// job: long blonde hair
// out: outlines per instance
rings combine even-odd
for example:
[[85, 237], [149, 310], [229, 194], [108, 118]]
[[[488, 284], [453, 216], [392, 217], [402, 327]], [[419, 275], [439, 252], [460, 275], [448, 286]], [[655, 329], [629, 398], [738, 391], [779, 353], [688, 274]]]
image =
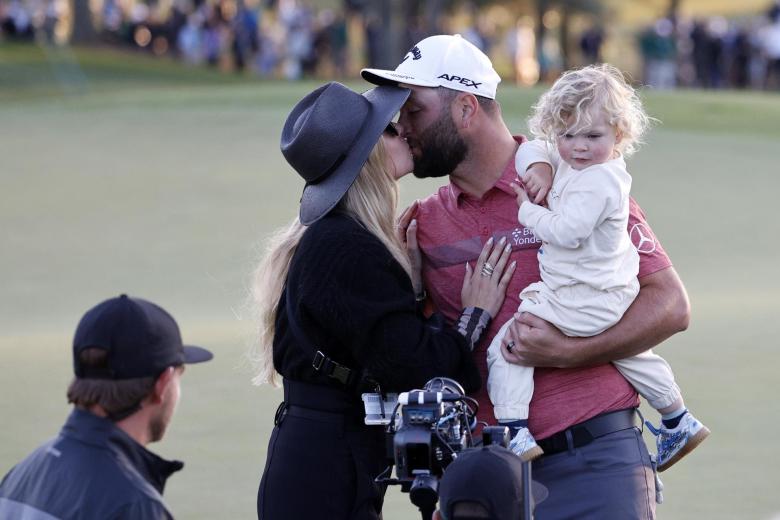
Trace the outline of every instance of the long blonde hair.
[[[255, 374], [252, 381], [255, 385], [268, 384], [279, 387], [280, 377], [273, 366], [273, 342], [276, 331], [275, 323], [280, 297], [285, 284], [290, 265], [300, 240], [307, 228], [296, 217], [289, 225], [276, 231], [269, 239], [265, 254], [253, 274], [251, 286], [251, 304], [253, 316], [257, 321], [256, 335], [249, 355]], [[354, 219], [380, 240], [408, 274], [411, 270], [408, 257], [394, 230], [394, 220], [398, 204], [399, 192], [397, 183], [387, 168], [388, 154], [381, 137], [354, 182], [340, 202], [338, 208]]]

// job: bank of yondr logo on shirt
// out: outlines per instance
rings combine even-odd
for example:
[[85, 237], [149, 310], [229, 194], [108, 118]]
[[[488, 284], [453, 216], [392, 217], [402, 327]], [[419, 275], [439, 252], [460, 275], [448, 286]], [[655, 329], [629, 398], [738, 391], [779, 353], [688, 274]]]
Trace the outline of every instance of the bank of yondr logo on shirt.
[[638, 252], [644, 254], [649, 254], [654, 252], [657, 246], [656, 241], [654, 236], [645, 225], [641, 223], [637, 223], [630, 229], [630, 239]]
[[542, 241], [538, 240], [530, 228], [521, 227], [523, 228], [516, 228], [511, 232], [512, 242], [513, 245], [521, 248], [528, 247], [533, 247], [538, 244], [542, 244]]

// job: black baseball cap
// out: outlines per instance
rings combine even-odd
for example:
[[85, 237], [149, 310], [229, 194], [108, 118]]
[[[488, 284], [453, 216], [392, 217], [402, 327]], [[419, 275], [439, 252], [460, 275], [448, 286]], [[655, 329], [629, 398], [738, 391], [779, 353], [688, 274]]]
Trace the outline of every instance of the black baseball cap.
[[[458, 456], [445, 470], [439, 486], [439, 509], [444, 520], [452, 520], [454, 508], [459, 502], [479, 503], [488, 513], [491, 520], [517, 520], [523, 518], [524, 505], [523, 498], [523, 464], [520, 458], [510, 450], [497, 444], [493, 444], [480, 448], [463, 450]], [[531, 493], [535, 505], [543, 500], [548, 496], [547, 489], [539, 483], [531, 481]]]
[[[104, 301], [87, 311], [80, 321], [75, 333], [73, 345], [74, 372], [77, 378], [90, 379], [108, 379], [117, 380], [157, 376], [170, 366], [204, 362], [212, 359], [213, 354], [202, 347], [183, 345], [178, 325], [169, 313], [154, 303], [122, 294], [118, 297]], [[79, 362], [80, 353], [86, 348], [96, 348], [106, 350], [108, 354], [106, 367], [85, 367]]]

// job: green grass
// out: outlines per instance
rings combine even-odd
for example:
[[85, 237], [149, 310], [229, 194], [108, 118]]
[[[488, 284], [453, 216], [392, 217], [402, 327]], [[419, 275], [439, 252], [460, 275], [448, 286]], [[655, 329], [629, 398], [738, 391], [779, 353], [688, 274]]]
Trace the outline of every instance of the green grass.
[[[110, 51], [78, 51], [66, 61], [79, 89], [59, 80], [42, 50], [0, 44], [0, 289], [0, 391], [5, 419], [0, 447], [0, 474], [57, 430], [68, 412], [63, 392], [70, 375], [69, 344], [76, 322], [87, 308], [104, 298], [124, 291], [159, 301], [178, 318], [186, 341], [207, 345], [216, 352], [215, 362], [187, 370], [180, 409], [166, 440], [152, 448], [165, 456], [186, 460], [186, 470], [172, 478], [165, 495], [179, 518], [253, 518], [256, 492], [279, 390], [252, 387], [242, 359], [252, 327], [243, 303], [247, 275], [257, 257], [263, 236], [295, 215], [301, 184], [278, 152], [278, 135], [286, 113], [315, 83], [261, 82]], [[712, 428], [713, 436], [687, 460], [664, 474], [666, 503], [658, 509], [660, 518], [768, 518], [780, 511], [775, 477], [780, 460], [776, 446], [777, 327], [770, 324], [780, 313], [780, 286], [776, 277], [780, 223], [773, 210], [780, 185], [776, 156], [780, 116], [780, 97], [761, 93], [710, 92], [644, 93], [651, 114], [663, 121], [650, 133], [647, 145], [629, 162], [637, 197], [689, 290], [694, 311], [690, 329], [656, 349], [671, 362], [691, 408]], [[520, 133], [529, 107], [541, 91], [503, 86], [499, 92], [509, 126]], [[393, 489], [387, 496], [386, 520], [418, 517], [404, 496]], [[437, 181], [402, 180], [404, 202], [432, 192]]]

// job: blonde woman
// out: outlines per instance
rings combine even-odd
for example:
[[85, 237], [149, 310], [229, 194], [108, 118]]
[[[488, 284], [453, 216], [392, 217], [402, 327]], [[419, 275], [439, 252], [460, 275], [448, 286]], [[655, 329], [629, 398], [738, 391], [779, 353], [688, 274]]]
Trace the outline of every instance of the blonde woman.
[[306, 182], [298, 219], [280, 233], [256, 272], [255, 289], [261, 323], [256, 354], [258, 383], [274, 382], [281, 374], [285, 397], [276, 417], [258, 494], [258, 517], [265, 519], [309, 518], [380, 519], [384, 488], [374, 480], [386, 467], [384, 433], [381, 427], [364, 425], [361, 392], [380, 388], [384, 393], [418, 388], [435, 375], [455, 378], [471, 391], [481, 384], [470, 351], [501, 303], [515, 264], [508, 265], [509, 249], [502, 244], [487, 244], [475, 266], [466, 266], [462, 295], [463, 315], [452, 327], [433, 319], [426, 320], [419, 311], [419, 273], [411, 268], [409, 257], [394, 229], [397, 194], [396, 178], [412, 170], [411, 153], [391, 121], [410, 93], [401, 87], [378, 87], [361, 95], [337, 83], [329, 83], [313, 91], [298, 103], [288, 117], [282, 133], [281, 148], [286, 160]]
[[[565, 72], [535, 106], [529, 126], [538, 139], [520, 146], [516, 158], [516, 167], [529, 194], [517, 185], [513, 185], [519, 206], [518, 220], [544, 242], [538, 253], [542, 281], [531, 284], [520, 293], [521, 303], [518, 312], [528, 312], [553, 324], [568, 336], [585, 337], [597, 335], [618, 322], [638, 294], [639, 255], [627, 232], [631, 178], [626, 169], [625, 158], [633, 153], [649, 122], [638, 95], [615, 67], [603, 64]], [[649, 403], [662, 414], [662, 428], [657, 430], [658, 470], [664, 471], [703, 441], [710, 431], [688, 412], [668, 362], [650, 351], [613, 363], [623, 375]], [[501, 340], [511, 320], [500, 329], [488, 350], [488, 388], [497, 419], [515, 430], [512, 448], [525, 459], [533, 459], [543, 453], [527, 429], [528, 405], [533, 389], [533, 368], [508, 363], [501, 354]], [[551, 184], [549, 177], [523, 173], [537, 162], [550, 163], [555, 173]], [[533, 203], [547, 201], [547, 207]]]

